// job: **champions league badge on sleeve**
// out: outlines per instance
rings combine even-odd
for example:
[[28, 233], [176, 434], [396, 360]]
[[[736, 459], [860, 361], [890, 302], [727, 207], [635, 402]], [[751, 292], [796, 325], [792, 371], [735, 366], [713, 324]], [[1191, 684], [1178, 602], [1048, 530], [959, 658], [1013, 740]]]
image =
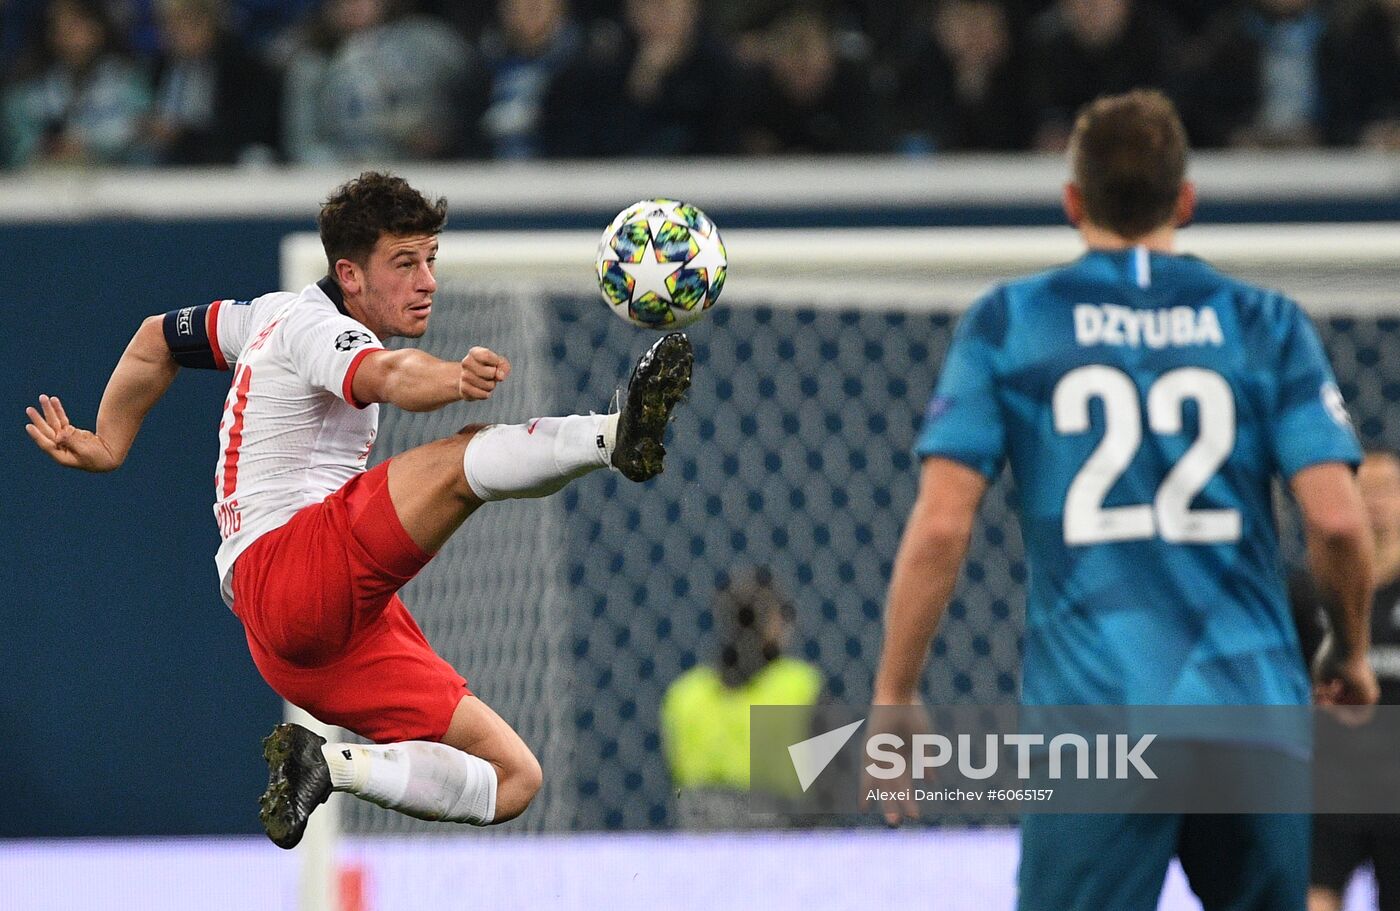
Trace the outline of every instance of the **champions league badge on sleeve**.
[[358, 330], [347, 330], [335, 338], [335, 348], [339, 351], [349, 351], [372, 342], [372, 338], [368, 333]]

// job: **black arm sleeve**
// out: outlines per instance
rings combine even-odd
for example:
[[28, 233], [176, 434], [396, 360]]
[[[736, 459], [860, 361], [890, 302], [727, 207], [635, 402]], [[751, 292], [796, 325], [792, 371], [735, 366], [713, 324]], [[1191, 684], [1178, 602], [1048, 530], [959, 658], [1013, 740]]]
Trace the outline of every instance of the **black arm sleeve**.
[[164, 337], [174, 359], [181, 367], [203, 369], [220, 369], [207, 329], [207, 316], [211, 303], [168, 311], [163, 318]]

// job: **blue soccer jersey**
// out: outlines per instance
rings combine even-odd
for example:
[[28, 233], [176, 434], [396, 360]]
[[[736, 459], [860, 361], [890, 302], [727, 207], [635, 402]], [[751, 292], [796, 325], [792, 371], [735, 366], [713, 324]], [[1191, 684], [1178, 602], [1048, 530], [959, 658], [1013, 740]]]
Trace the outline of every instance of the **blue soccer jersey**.
[[1320, 462], [1358, 463], [1361, 453], [1316, 331], [1298, 306], [1283, 296], [1232, 280], [1196, 258], [1138, 249], [1090, 252], [1066, 267], [997, 287], [976, 303], [959, 324], [915, 449], [920, 455], [951, 458], [993, 479], [1008, 461], [1015, 480], [1029, 570], [1022, 700], [1029, 704], [1306, 704], [1310, 689], [1287, 604], [1272, 507], [1271, 480]]

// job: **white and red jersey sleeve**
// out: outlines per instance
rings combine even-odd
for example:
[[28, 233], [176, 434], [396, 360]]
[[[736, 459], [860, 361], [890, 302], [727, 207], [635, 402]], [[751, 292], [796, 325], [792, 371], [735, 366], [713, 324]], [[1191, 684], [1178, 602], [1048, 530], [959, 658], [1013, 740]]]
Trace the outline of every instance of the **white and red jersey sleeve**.
[[298, 295], [283, 292], [277, 292], [249, 300], [224, 299], [170, 311], [164, 315], [163, 324], [165, 339], [177, 364], [187, 368], [229, 370], [237, 360], [244, 346], [260, 324], [266, 322], [270, 315]]
[[352, 386], [355, 373], [366, 356], [384, 348], [381, 342], [366, 326], [349, 316], [338, 313], [328, 316], [303, 309], [290, 314], [291, 325], [285, 335], [288, 357], [293, 368], [302, 379], [313, 388], [330, 392], [358, 409], [367, 405], [353, 399]]

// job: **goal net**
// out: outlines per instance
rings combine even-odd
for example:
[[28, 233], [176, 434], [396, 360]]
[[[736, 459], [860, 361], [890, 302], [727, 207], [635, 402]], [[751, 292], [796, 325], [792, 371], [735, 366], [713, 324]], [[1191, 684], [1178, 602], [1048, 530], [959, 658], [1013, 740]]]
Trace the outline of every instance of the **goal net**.
[[[694, 388], [675, 421], [666, 473], [644, 486], [596, 472], [549, 499], [490, 505], [477, 513], [403, 595], [431, 642], [535, 749], [545, 769], [546, 788], [512, 832], [665, 828], [675, 812], [656, 719], [664, 687], [681, 672], [715, 653], [713, 595], [728, 574], [766, 565], [797, 606], [796, 654], [820, 665], [834, 700], [867, 701], [879, 645], [882, 597], [918, 475], [911, 447], [959, 311], [994, 281], [1067, 261], [1079, 253], [1073, 231], [1038, 229], [727, 231], [731, 278], [719, 306], [690, 332], [697, 352]], [[509, 356], [513, 375], [488, 402], [419, 415], [384, 409], [379, 457], [452, 433], [465, 423], [606, 409], [613, 391], [653, 336], [615, 319], [599, 301], [592, 274], [596, 233], [531, 231], [443, 235], [435, 314], [422, 348], [453, 360], [478, 343]], [[1182, 247], [1247, 280], [1282, 289], [1303, 303], [1317, 321], [1363, 439], [1400, 444], [1400, 225], [1197, 226], [1181, 234]], [[930, 700], [994, 703], [1016, 699], [1025, 565], [1004, 478], [988, 496], [956, 597], [934, 646], [923, 689]], [[424, 832], [462, 834], [462, 827], [430, 827], [355, 800], [340, 801], [340, 825], [347, 833]], [[298, 288], [325, 273], [317, 238], [297, 234], [282, 247], [285, 287]]]

